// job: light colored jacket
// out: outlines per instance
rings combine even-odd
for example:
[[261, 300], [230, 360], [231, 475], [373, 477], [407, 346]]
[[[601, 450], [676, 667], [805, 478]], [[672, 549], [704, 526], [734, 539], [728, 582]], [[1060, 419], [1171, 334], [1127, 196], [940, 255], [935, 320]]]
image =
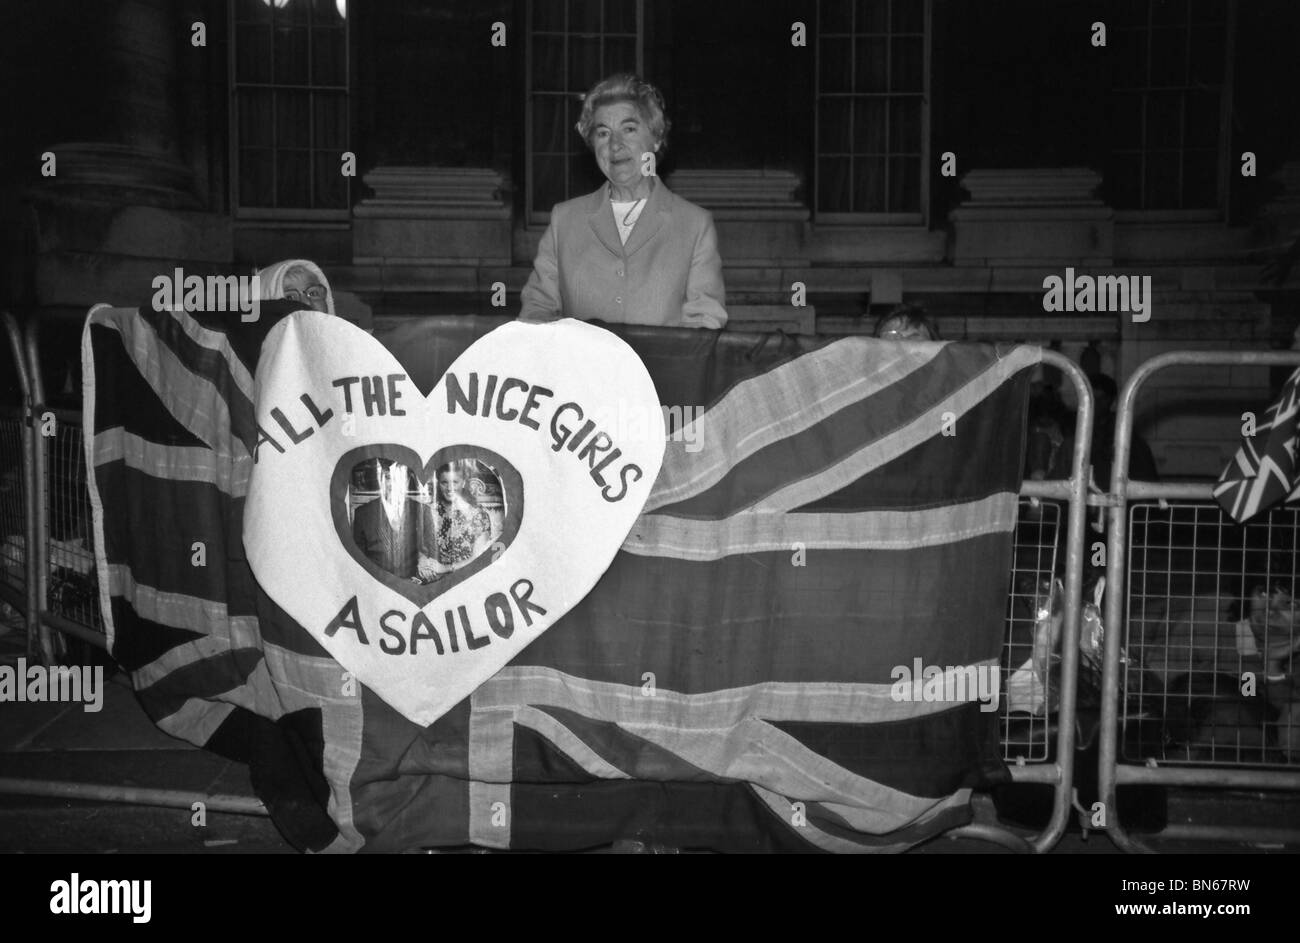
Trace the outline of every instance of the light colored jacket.
[[606, 188], [556, 205], [538, 249], [534, 270], [521, 294], [521, 320], [544, 321], [565, 317], [647, 325], [722, 328], [726, 321], [725, 293], [715, 227], [709, 212], [672, 193], [656, 178], [651, 194], [624, 246], [621, 242]]

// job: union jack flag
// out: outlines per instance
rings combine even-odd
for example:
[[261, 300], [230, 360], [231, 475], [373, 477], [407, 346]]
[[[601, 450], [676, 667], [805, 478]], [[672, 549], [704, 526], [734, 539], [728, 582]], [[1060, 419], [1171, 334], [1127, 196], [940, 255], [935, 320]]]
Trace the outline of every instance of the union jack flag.
[[[615, 326], [646, 363], [663, 403], [694, 426], [674, 425], [653, 495], [606, 574], [581, 603], [462, 703], [426, 729], [409, 722], [362, 685], [340, 686], [341, 667], [259, 589], [243, 554], [242, 515], [255, 439], [253, 379], [262, 337], [293, 306], [265, 301], [258, 323], [194, 313], [103, 307], [92, 312], [84, 332], [85, 427], [101, 591], [110, 644], [154, 722], [177, 737], [250, 763], [254, 785], [285, 836], [303, 850], [388, 850], [473, 844], [496, 848], [579, 849], [630, 838], [689, 849], [899, 851], [970, 820], [970, 790], [1005, 779], [996, 712], [974, 700], [931, 697], [920, 667], [997, 673], [1024, 445], [1026, 395], [1037, 348], [788, 337]], [[468, 317], [412, 320], [378, 334], [426, 393], [462, 350], [500, 322]]]
[[1287, 379], [1280, 396], [1249, 435], [1243, 435], [1242, 442], [1232, 461], [1222, 473], [1212, 493], [1220, 505], [1236, 522], [1244, 522], [1282, 501], [1294, 501], [1300, 498], [1300, 479], [1297, 475], [1297, 439], [1300, 432], [1300, 368]]

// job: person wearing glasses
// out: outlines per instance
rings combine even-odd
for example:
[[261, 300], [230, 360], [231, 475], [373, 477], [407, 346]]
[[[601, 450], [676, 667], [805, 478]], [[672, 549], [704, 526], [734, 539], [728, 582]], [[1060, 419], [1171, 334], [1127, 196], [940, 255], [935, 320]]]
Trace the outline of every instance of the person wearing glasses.
[[260, 296], [262, 300], [284, 299], [302, 304], [303, 308], [335, 315], [334, 302], [328, 281], [319, 267], [311, 261], [302, 259], [292, 259], [277, 262], [256, 272], [260, 280]]

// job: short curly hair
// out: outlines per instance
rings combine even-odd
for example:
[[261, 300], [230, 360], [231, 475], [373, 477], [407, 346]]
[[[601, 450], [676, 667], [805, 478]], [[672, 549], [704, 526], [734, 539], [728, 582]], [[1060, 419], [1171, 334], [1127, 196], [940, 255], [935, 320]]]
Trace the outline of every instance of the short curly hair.
[[591, 138], [596, 110], [606, 105], [622, 102], [629, 102], [636, 108], [658, 144], [657, 153], [661, 156], [666, 150], [670, 122], [666, 115], [663, 96], [657, 88], [631, 73], [619, 73], [608, 77], [596, 83], [584, 96], [581, 114], [575, 126], [588, 147], [593, 148]]

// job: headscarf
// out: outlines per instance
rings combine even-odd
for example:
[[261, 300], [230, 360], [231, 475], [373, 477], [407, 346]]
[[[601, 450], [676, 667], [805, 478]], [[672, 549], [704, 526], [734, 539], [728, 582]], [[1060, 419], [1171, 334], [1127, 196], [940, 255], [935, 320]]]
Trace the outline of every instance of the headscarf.
[[326, 302], [328, 314], [335, 315], [333, 292], [328, 281], [323, 272], [315, 263], [304, 259], [288, 259], [267, 266], [256, 273], [260, 279], [260, 299], [265, 300], [284, 299], [284, 277], [294, 267], [304, 268], [312, 274], [326, 290]]

